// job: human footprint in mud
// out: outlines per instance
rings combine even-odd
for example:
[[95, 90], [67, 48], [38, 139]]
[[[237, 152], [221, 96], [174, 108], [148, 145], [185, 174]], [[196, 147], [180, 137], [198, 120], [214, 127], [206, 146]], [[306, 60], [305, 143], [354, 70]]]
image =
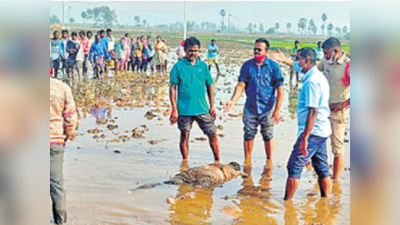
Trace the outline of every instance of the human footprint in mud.
[[[181, 132], [180, 145], [180, 151], [184, 160], [188, 160], [189, 142], [190, 131], [195, 120], [198, 123], [204, 134], [208, 136], [211, 149], [212, 149], [215, 161], [220, 161], [219, 144], [216, 132], [216, 127], [214, 123], [216, 116], [216, 112], [214, 108], [214, 92], [212, 86], [214, 82], [208, 69], [207, 64], [197, 59], [198, 58], [201, 45], [198, 39], [191, 37], [185, 41], [185, 47], [186, 57], [175, 64], [170, 74], [170, 97], [172, 108], [170, 120], [172, 124], [178, 123], [178, 127]], [[207, 104], [206, 93], [206, 89], [210, 105]]]

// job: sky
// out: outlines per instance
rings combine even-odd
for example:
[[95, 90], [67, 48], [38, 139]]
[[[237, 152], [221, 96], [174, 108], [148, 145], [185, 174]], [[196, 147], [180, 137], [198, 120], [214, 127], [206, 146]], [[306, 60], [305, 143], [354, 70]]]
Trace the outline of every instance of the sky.
[[[297, 24], [300, 18], [313, 19], [319, 29], [322, 24], [322, 14], [326, 13], [328, 17], [327, 24], [331, 23], [336, 27], [341, 27], [346, 26], [350, 29], [350, 2], [331, 2], [327, 1], [323, 2], [304, 1], [288, 2], [250, 2], [246, 1], [228, 2], [189, 2], [188, 17], [188, 21], [194, 21], [198, 24], [207, 21], [220, 24], [222, 19], [219, 12], [223, 9], [232, 16], [230, 21], [241, 28], [247, 27], [250, 22], [258, 24], [263, 23], [266, 30], [271, 27], [278, 21], [281, 25], [281, 29], [285, 29], [286, 23], [290, 22], [294, 28], [297, 28]], [[109, 2], [105, 1], [99, 2], [92, 1], [90, 2], [65, 2], [65, 17], [67, 22], [68, 7], [71, 6], [70, 15], [78, 22], [82, 22], [81, 12], [89, 8], [97, 7], [105, 5], [116, 11], [118, 16], [119, 24], [134, 23], [133, 18], [137, 15], [144, 19], [151, 25], [156, 25], [173, 23], [179, 21], [183, 21], [184, 3], [179, 1], [147, 2], [143, 1], [137, 2]], [[50, 16], [57, 15], [61, 20], [62, 14], [62, 2], [50, 2]], [[225, 24], [227, 24], [227, 15], [225, 18]]]

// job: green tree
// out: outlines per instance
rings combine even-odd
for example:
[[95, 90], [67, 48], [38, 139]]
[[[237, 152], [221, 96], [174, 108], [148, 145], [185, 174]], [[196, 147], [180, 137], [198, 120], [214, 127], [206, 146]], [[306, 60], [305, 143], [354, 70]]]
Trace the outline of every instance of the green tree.
[[307, 22], [308, 20], [304, 18], [301, 18], [299, 21], [299, 27], [302, 31], [302, 35], [305, 35], [305, 33], [307, 26]]
[[323, 21], [323, 28], [321, 25], [322, 30], [322, 34], [325, 35], [325, 31], [324, 33], [325, 29], [325, 23], [328, 18], [326, 14], [327, 13], [323, 13], [322, 17], [321, 17]]
[[134, 19], [136, 23], [137, 26], [139, 26], [141, 20], [140, 16], [135, 16]]
[[224, 17], [226, 16], [226, 12], [223, 8], [220, 12], [220, 14], [222, 18], [221, 27], [221, 32], [223, 30], [224, 24]]
[[275, 34], [276, 32], [275, 28], [273, 27], [272, 27], [265, 33], [268, 34]]
[[142, 21], [143, 27], [145, 27], [147, 23], [147, 22], [144, 18]]
[[84, 22], [85, 25], [86, 23], [87, 13], [83, 11], [81, 14], [81, 16]]
[[75, 19], [74, 18], [70, 18], [69, 21], [70, 24], [74, 24], [75, 23]]
[[348, 31], [347, 25], [346, 27], [345, 25], [342, 29], [343, 34], [346, 35]]
[[249, 32], [250, 33], [254, 32], [253, 31], [253, 27], [252, 23], [248, 23], [250, 24], [248, 25], [247, 29]]
[[288, 34], [290, 29], [291, 29], [292, 25], [291, 23], [287, 23], [286, 25], [287, 31]]
[[337, 36], [340, 36], [341, 34], [341, 30], [343, 30], [339, 27], [335, 27], [337, 28], [335, 29], [337, 33]]
[[328, 32], [329, 35], [332, 36], [333, 32], [332, 32], [334, 28], [333, 24], [331, 23], [330, 23], [327, 28]]
[[60, 24], [61, 22], [59, 18], [55, 15], [52, 15], [50, 18], [50, 25], [56, 24]]
[[265, 31], [264, 32], [264, 27], [263, 23], [260, 23], [259, 25], [259, 29], [260, 33], [264, 33]]
[[281, 24], [277, 23], [276, 22], [275, 27], [276, 32], [279, 32], [280, 25]]

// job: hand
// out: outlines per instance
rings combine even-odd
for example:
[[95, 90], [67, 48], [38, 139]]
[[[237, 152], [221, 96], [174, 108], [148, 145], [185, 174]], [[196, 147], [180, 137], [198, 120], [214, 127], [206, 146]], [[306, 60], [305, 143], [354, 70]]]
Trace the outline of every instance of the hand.
[[225, 107], [224, 112], [228, 112], [235, 107], [235, 101], [234, 103], [231, 99], [231, 101], [228, 101], [225, 105]]
[[212, 118], [216, 118], [216, 112], [214, 108], [212, 107], [210, 110], [210, 115]]
[[271, 53], [271, 57], [270, 55], [271, 59], [272, 59], [278, 62], [282, 62], [281, 63], [285, 62], [287, 58], [282, 51], [278, 49], [276, 53]]
[[175, 124], [177, 121], [179, 116], [178, 111], [174, 110], [173, 110], [171, 114], [170, 119], [171, 124]]
[[275, 121], [276, 124], [279, 124], [281, 120], [281, 115], [279, 110], [275, 110], [272, 116], [272, 117]]
[[308, 156], [309, 152], [308, 151], [308, 142], [307, 138], [305, 138], [304, 134], [302, 134], [300, 143], [299, 147], [300, 145], [300, 153], [304, 156]]
[[341, 111], [346, 107], [344, 103], [332, 103], [334, 104], [330, 104], [330, 107], [331, 111], [335, 113]]

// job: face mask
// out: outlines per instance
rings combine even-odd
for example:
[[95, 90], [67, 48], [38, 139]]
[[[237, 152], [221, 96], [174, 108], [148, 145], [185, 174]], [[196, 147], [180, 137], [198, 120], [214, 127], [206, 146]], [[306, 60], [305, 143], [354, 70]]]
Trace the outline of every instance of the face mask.
[[331, 65], [333, 65], [337, 60], [337, 54], [334, 52], [333, 51], [331, 57], [327, 62]]
[[301, 73], [302, 69], [302, 67], [300, 67], [299, 62], [300, 61], [294, 61], [293, 64], [293, 70], [296, 72]]
[[254, 58], [256, 61], [261, 62], [259, 61], [264, 61], [266, 57], [266, 55], [255, 55]]

